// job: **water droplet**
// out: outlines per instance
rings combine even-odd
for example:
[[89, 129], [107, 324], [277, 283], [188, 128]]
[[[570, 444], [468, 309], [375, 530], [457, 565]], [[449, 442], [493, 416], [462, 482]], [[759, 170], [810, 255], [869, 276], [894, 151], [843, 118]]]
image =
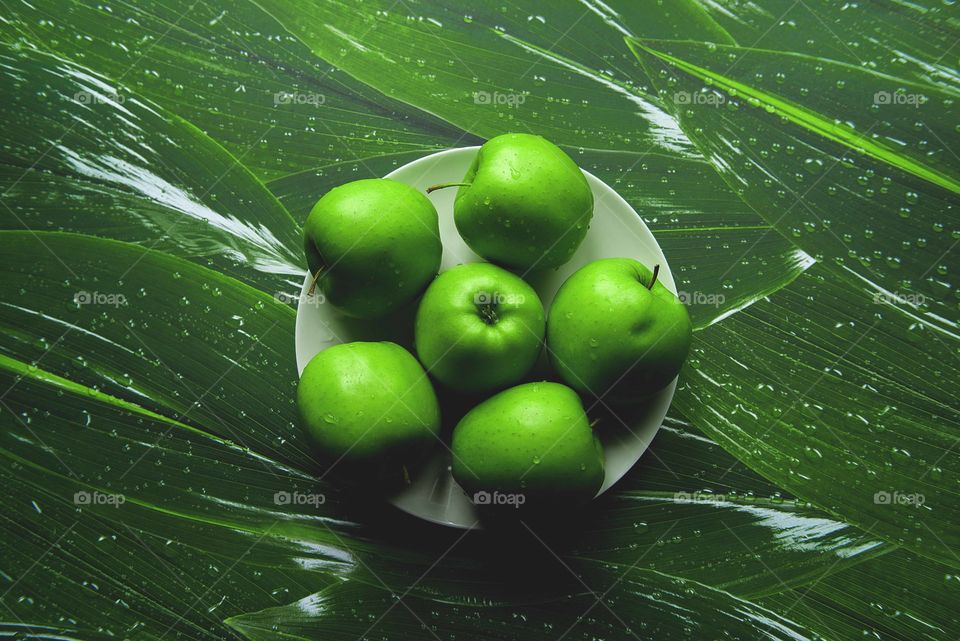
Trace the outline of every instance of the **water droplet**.
[[804, 449], [804, 453], [806, 457], [810, 460], [819, 460], [823, 458], [822, 453], [817, 449], [807, 445]]

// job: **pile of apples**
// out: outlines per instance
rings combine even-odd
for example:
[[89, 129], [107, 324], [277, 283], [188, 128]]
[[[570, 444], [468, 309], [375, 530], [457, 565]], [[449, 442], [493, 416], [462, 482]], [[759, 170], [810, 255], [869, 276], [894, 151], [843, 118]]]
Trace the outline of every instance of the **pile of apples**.
[[[563, 282], [547, 315], [537, 293], [523, 278], [536, 270], [553, 269], [567, 262], [582, 243], [593, 215], [594, 197], [583, 173], [565, 152], [538, 135], [504, 134], [483, 144], [462, 182], [429, 188], [458, 187], [454, 208], [455, 226], [469, 248], [489, 262], [462, 264], [438, 275], [442, 254], [437, 211], [426, 196], [410, 186], [387, 179], [358, 180], [332, 189], [315, 204], [304, 227], [308, 267], [327, 301], [348, 317], [382, 318], [419, 299], [414, 324], [414, 354], [393, 342], [350, 342], [323, 350], [305, 366], [296, 395], [303, 426], [318, 452], [328, 463], [381, 479], [399, 472], [441, 441], [441, 413], [436, 389], [474, 404], [454, 428], [451, 445], [453, 477], [469, 495], [521, 495], [525, 506], [571, 505], [594, 498], [604, 479], [604, 452], [585, 411], [582, 399], [604, 399], [604, 403], [636, 403], [659, 391], [677, 376], [690, 346], [691, 324], [684, 305], [657, 279], [658, 271], [629, 258], [601, 259], [584, 266]], [[557, 382], [529, 379], [545, 345]]]

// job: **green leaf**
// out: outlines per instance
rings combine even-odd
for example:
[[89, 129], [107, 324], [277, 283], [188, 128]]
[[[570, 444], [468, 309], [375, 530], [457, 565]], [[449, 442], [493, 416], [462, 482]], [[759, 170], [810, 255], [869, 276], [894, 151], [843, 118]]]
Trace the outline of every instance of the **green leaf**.
[[578, 638], [641, 638], [674, 639], [723, 637], [803, 640], [814, 638], [806, 629], [763, 608], [702, 585], [647, 570], [635, 570], [624, 577], [613, 573], [597, 586], [582, 586], [583, 593], [560, 600], [530, 605], [473, 608], [436, 602], [353, 583], [340, 584], [288, 605], [228, 619], [227, 623], [251, 641], [366, 638], [380, 640], [419, 638], [449, 634], [459, 638], [551, 640], [571, 634]]
[[[293, 288], [286, 283], [302, 280], [299, 228], [275, 198], [240, 162], [190, 124], [132, 94], [113, 93], [107, 80], [63, 59], [45, 54], [13, 50], [0, 44], [0, 62], [5, 67], [0, 82], [9, 98], [0, 107], [8, 132], [0, 156], [0, 175], [6, 185], [0, 215], [0, 224], [4, 229], [61, 230], [87, 233], [137, 243], [149, 249], [180, 255], [256, 284], [270, 292]], [[70, 264], [71, 258], [65, 255], [59, 265], [61, 279], [77, 275], [80, 266]], [[118, 270], [110, 280], [126, 277], [125, 269]], [[36, 250], [57, 257], [41, 244]]]
[[698, 0], [705, 10], [743, 46], [801, 53], [858, 65], [881, 72], [948, 87], [960, 88], [960, 77], [949, 54], [960, 33], [952, 5], [936, 0], [919, 0], [908, 2], [837, 3], [830, 0], [767, 0], [762, 3], [745, 3], [738, 0]]
[[[874, 290], [854, 275], [837, 273], [817, 265], [771, 296], [698, 333], [674, 403], [691, 421], [744, 463], [784, 489], [823, 508], [870, 533], [904, 545], [917, 553], [957, 568], [960, 562], [952, 551], [960, 542], [960, 534], [953, 525], [960, 516], [960, 461], [949, 453], [956, 446], [959, 415], [955, 402], [958, 377], [956, 337], [874, 297]], [[921, 501], [906, 502], [919, 494]]]
[[225, 146], [259, 177], [272, 178], [337, 161], [363, 159], [380, 154], [416, 150], [423, 153], [457, 144], [464, 140], [463, 133], [432, 117], [401, 104], [360, 83], [336, 67], [347, 51], [332, 51], [326, 60], [317, 59], [253, 1], [233, 0], [209, 4], [183, 0], [171, 0], [161, 3], [138, 0], [109, 5], [81, 0], [44, 0], [10, 5], [0, 26], [0, 38], [66, 57], [99, 74], [118, 91], [130, 90], [185, 118]]
[[[0, 532], [4, 536], [5, 619], [29, 631], [48, 629], [68, 638], [90, 638], [94, 636], [160, 639], [169, 634], [191, 639], [231, 639], [221, 622], [224, 617], [271, 603], [278, 605], [330, 584], [333, 578], [317, 569], [346, 563], [279, 536], [268, 537], [253, 528], [224, 527], [204, 522], [231, 514], [214, 500], [228, 498], [227, 483], [219, 482], [217, 495], [204, 496], [203, 487], [214, 480], [209, 471], [216, 468], [246, 481], [237, 485], [235, 509], [242, 505], [243, 493], [258, 492], [265, 469], [237, 448], [217, 447], [207, 439], [170, 433], [169, 425], [111, 409], [72, 394], [58, 395], [26, 380], [4, 401], [25, 423], [5, 426], [0, 477], [6, 489]], [[58, 409], [45, 430], [33, 405], [40, 398]], [[176, 510], [188, 510], [192, 501], [204, 509], [189, 518]], [[32, 461], [21, 460], [6, 448], [11, 446], [32, 456]], [[92, 497], [112, 497], [113, 504], [92, 505]], [[180, 468], [177, 475], [162, 472], [159, 463]], [[274, 468], [293, 488], [295, 479]], [[144, 503], [145, 494], [159, 504]], [[4, 424], [12, 414], [4, 410]]]
[[[574, 559], [596, 561], [624, 571], [635, 565], [694, 580], [749, 598], [782, 591], [791, 585], [801, 585], [890, 550], [892, 546], [880, 544], [875, 537], [848, 526], [795, 499], [785, 498], [754, 478], [738, 479], [730, 471], [740, 464], [722, 452], [721, 448], [696, 434], [664, 427], [657, 436], [656, 445], [611, 497], [603, 497], [587, 515], [588, 525], [577, 536], [568, 555]], [[825, 563], [826, 557], [833, 557], [835, 565]]]
[[[551, 12], [549, 24], [534, 4], [505, 6], [502, 11], [478, 7], [475, 2], [452, 7], [413, 1], [397, 8], [386, 0], [361, 7], [347, 3], [295, 2], [287, 0], [265, 0], [260, 3], [283, 26], [321, 58], [334, 61], [352, 76], [392, 97], [439, 116], [463, 130], [487, 138], [511, 130], [534, 131], [557, 143], [576, 147], [643, 152], [657, 150], [689, 154], [689, 143], [659, 106], [637, 91], [618, 67], [629, 69], [614, 16], [601, 7], [570, 6]], [[575, 50], [562, 49], [557, 54], [547, 50], [574, 26], [569, 43], [578, 43]], [[635, 11], [637, 22], [662, 16], [664, 8], [651, 5], [647, 10]], [[604, 55], [600, 55], [575, 37], [581, 34], [599, 42]], [[712, 30], [716, 28], [701, 12], [697, 14]]]
[[293, 395], [296, 379], [291, 336], [294, 314], [289, 306], [223, 275], [173, 257], [133, 245], [63, 233], [0, 232], [7, 251], [1, 269], [5, 304], [0, 307], [0, 352], [20, 362], [35, 365], [55, 375], [163, 415], [237, 441], [262, 453], [306, 467], [313, 461], [294, 422]]
[[[922, 165], [915, 150], [880, 153], [852, 140], [844, 123], [827, 136], [825, 115], [707, 68], [736, 53], [741, 55], [734, 74], [739, 79], [758, 69], [776, 68], [796, 82], [811, 62], [806, 57], [722, 48], [729, 55], [706, 54], [721, 47], [660, 41], [657, 48], [634, 42], [634, 50], [665, 95], [684, 96], [674, 104], [681, 123], [730, 184], [772, 224], [824, 262], [773, 295], [699, 335], [688, 371], [691, 379], [675, 401], [693, 422], [749, 465], [788, 490], [866, 529], [948, 564], [957, 563], [946, 547], [955, 544], [949, 527], [958, 509], [955, 459], [946, 456], [955, 444], [957, 413], [951, 402], [955, 368], [943, 367], [944, 352], [957, 359], [955, 306], [943, 298], [954, 287], [942, 261], [952, 244], [939, 220], [952, 208], [955, 166], [943, 153], [928, 155]], [[878, 74], [846, 68], [832, 95], [864, 97]], [[878, 503], [875, 494], [929, 495], [938, 507]], [[810, 185], [794, 195], [797, 213], [786, 198], [788, 181]], [[953, 100], [942, 95], [929, 103], [936, 114]], [[840, 77], [838, 63], [818, 61], [835, 78]], [[899, 131], [906, 129], [895, 113], [886, 127]], [[888, 149], [889, 139], [878, 135], [877, 145]], [[876, 211], [865, 214], [864, 203], [874, 202]], [[833, 218], [838, 206], [842, 212], [863, 213]], [[899, 198], [911, 205], [895, 213]], [[811, 97], [808, 103], [822, 106], [824, 98]], [[850, 118], [868, 109], [866, 102]], [[811, 164], [824, 172], [807, 172]], [[863, 152], [852, 156], [856, 144]]]
[[[776, 229], [810, 255], [838, 270], [855, 272], [884, 299], [940, 329], [953, 333], [958, 307], [952, 295], [958, 284], [946, 263], [946, 254], [960, 236], [949, 215], [956, 209], [960, 162], [945, 143], [950, 110], [957, 96], [929, 87], [922, 89], [929, 101], [916, 107], [908, 104], [873, 105], [875, 91], [919, 91], [921, 87], [865, 70], [811, 57], [689, 43], [661, 41], [632, 46], [665, 97], [670, 99], [682, 126], [735, 191]], [[791, 80], [778, 85], [777, 73]]]
[[941, 639], [954, 639], [960, 637], [960, 620], [953, 605], [957, 598], [959, 578], [935, 562], [901, 551], [826, 578], [803, 589], [789, 591], [761, 600], [764, 606], [804, 624], [824, 637], [841, 641], [862, 639], [866, 636], [902, 641], [937, 641]]
[[[730, 46], [703, 45], [698, 43], [647, 40], [643, 42], [629, 40], [630, 44], [723, 92], [735, 97], [819, 136], [956, 193], [960, 192], [955, 166], [941, 166], [950, 161], [948, 150], [942, 140], [951, 129], [947, 120], [936, 117], [952, 106], [958, 95], [935, 90], [925, 85], [905, 81], [829, 61], [831, 76], [840, 77], [832, 91], [810, 91], [809, 86], [816, 76], [824, 73], [824, 60], [820, 58]], [[879, 114], [884, 107], [894, 107], [894, 118], [878, 121], [884, 131], [874, 136], [861, 132], [843, 119], [864, 112], [872, 99], [872, 113]], [[758, 69], [750, 85], [740, 79], [742, 72], [728, 69], [725, 74], [706, 68], [718, 58], [738, 64], [742, 58], [748, 58], [741, 68]], [[934, 103], [923, 116], [930, 118], [931, 124], [913, 122], [909, 127], [906, 121], [926, 102]], [[940, 144], [933, 149], [925, 138], [932, 135]], [[762, 72], [769, 69], [781, 69], [771, 78]], [[656, 48], [669, 49], [669, 54]]]

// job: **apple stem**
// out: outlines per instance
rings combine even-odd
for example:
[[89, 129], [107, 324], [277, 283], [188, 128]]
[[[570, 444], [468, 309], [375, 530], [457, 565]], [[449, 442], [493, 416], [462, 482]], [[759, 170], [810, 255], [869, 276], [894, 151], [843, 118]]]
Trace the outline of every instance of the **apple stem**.
[[488, 303], [488, 304], [483, 305], [479, 308], [479, 312], [482, 318], [489, 326], [497, 323], [499, 319], [494, 305]]
[[411, 481], [408, 469], [406, 465], [402, 465], [402, 472], [404, 481], [406, 485], [410, 485]]
[[647, 289], [652, 289], [657, 280], [660, 268], [660, 264], [656, 264], [653, 269], [653, 273], [651, 281]]
[[307, 296], [312, 296], [315, 290], [319, 279], [323, 272], [323, 268], [318, 269], [312, 281], [307, 293]]
[[426, 193], [431, 193], [437, 190], [455, 186], [471, 186], [472, 183], [453, 182], [451, 183], [447, 183], [439, 184], [431, 186], [426, 189]]

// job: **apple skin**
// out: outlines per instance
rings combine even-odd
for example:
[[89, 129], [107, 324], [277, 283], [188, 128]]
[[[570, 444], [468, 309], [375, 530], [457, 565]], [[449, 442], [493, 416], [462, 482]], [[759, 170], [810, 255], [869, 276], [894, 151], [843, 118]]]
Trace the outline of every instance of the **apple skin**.
[[416, 315], [414, 334], [417, 355], [426, 368], [438, 381], [460, 392], [479, 393], [501, 388], [518, 382], [530, 371], [541, 352], [545, 331], [545, 314], [542, 304], [533, 288], [516, 275], [489, 263], [470, 263], [457, 266], [439, 275], [428, 288], [421, 301]]
[[542, 137], [528, 134], [504, 134], [491, 139], [481, 146], [463, 181], [471, 185], [459, 187], [455, 200], [454, 218], [457, 229], [468, 247], [487, 260], [517, 270], [531, 271], [558, 267], [568, 261], [584, 239], [593, 213], [593, 194], [582, 171], [565, 152]]
[[441, 425], [438, 401], [429, 378], [415, 358], [403, 348], [391, 342], [354, 342], [333, 346], [317, 354], [307, 365], [300, 379], [296, 396], [302, 426], [322, 459], [341, 462], [347, 467], [370, 467], [394, 463], [398, 472], [404, 457], [433, 444]]
[[451, 447], [453, 476], [471, 498], [478, 492], [521, 494], [527, 507], [576, 504], [586, 502], [595, 496], [604, 481], [604, 456], [602, 447], [591, 428], [579, 396], [567, 386], [551, 382], [534, 382], [512, 387], [480, 403], [463, 417], [454, 430]]
[[686, 308], [659, 280], [648, 290], [653, 272], [638, 261], [626, 258], [608, 258], [589, 263], [570, 276], [559, 289], [551, 306], [547, 329], [547, 344], [551, 362], [564, 381], [585, 395], [607, 398], [615, 402], [627, 402], [644, 399], [666, 386], [678, 375], [690, 348], [692, 327]]
[[419, 295], [439, 270], [442, 252], [437, 211], [426, 196], [410, 186], [388, 179], [365, 179], [344, 184], [329, 191], [313, 207], [304, 227], [304, 246], [311, 275], [323, 270], [317, 284], [327, 300], [344, 314], [359, 318], [380, 317], [396, 310]]

